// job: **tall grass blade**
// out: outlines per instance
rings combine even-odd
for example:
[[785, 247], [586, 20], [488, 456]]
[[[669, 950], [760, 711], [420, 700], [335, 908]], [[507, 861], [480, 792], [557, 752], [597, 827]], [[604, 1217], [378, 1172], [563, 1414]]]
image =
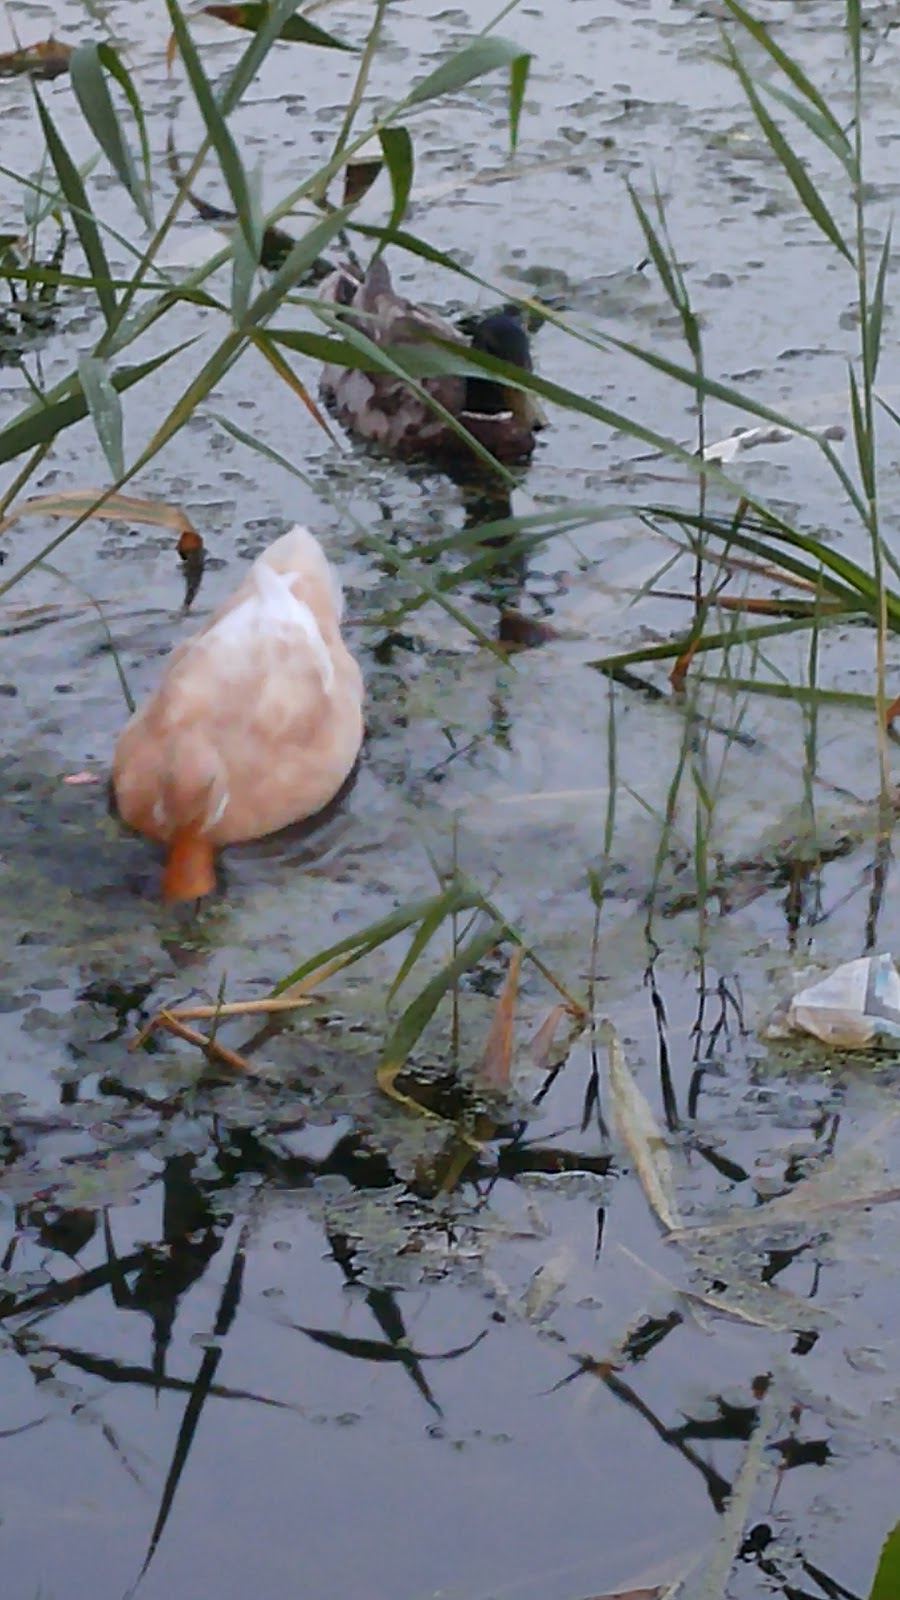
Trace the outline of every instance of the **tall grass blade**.
[[[71, 59], [70, 70], [73, 89], [86, 122], [126, 191], [132, 199], [146, 227], [154, 226], [150, 199], [150, 176], [149, 147], [141, 104], [130, 75], [111, 45], [89, 43], [76, 48]], [[104, 68], [114, 77], [126, 95], [138, 128], [142, 152], [144, 172], [140, 176], [121, 127], [110, 93]]]
[[517, 149], [520, 121], [531, 62], [530, 55], [523, 52], [510, 62], [508, 105], [509, 140], [511, 153]]
[[632, 186], [628, 184], [627, 189], [632, 205], [642, 230], [647, 248], [666, 295], [673, 307], [680, 309], [682, 296], [672, 263], [652, 222], [643, 204]]
[[389, 989], [387, 996], [388, 1003], [392, 1000], [422, 955], [439, 928], [456, 914], [473, 907], [472, 893], [455, 881], [445, 894], [437, 898], [428, 913], [423, 917]]
[[98, 438], [114, 479], [123, 478], [125, 471], [123, 445], [123, 418], [120, 398], [111, 381], [107, 364], [101, 358], [83, 354], [78, 363], [79, 379]]
[[870, 504], [875, 500], [875, 465], [871, 450], [872, 441], [870, 436], [856, 374], [851, 367], [849, 371], [849, 385], [851, 414], [858, 465], [866, 496]]
[[796, 684], [789, 681], [769, 681], [755, 676], [748, 678], [736, 676], [721, 677], [701, 674], [697, 681], [708, 686], [722, 688], [731, 694], [757, 695], [786, 700], [813, 708], [830, 705], [863, 710], [871, 713], [875, 704], [873, 695], [825, 688], [818, 685]]
[[152, 203], [152, 188], [153, 184], [150, 146], [142, 104], [133, 80], [119, 54], [112, 45], [104, 41], [97, 46], [98, 57], [102, 65], [117, 82], [125, 95], [134, 117], [140, 146], [143, 182], [149, 213], [149, 226], [153, 226]]
[[797, 62], [776, 43], [765, 24], [755, 17], [737, 0], [724, 0], [724, 5], [746, 33], [764, 50], [794, 86], [806, 102], [815, 108], [822, 120], [828, 127], [835, 142], [843, 147], [847, 161], [851, 154], [851, 147], [844, 129], [825, 100]]
[[184, 390], [141, 453], [132, 470], [136, 472], [152, 458], [186, 423], [215, 386], [223, 379], [240, 355], [245, 343], [243, 336], [236, 331], [225, 338]]
[[[349, 96], [330, 160], [313, 191], [316, 202], [324, 199], [333, 171], [334, 162], [339, 160], [350, 142], [352, 131], [366, 91], [374, 62], [381, 42], [384, 17], [389, 0], [374, 0], [371, 10], [371, 18], [353, 86]], [[367, 168], [372, 183], [377, 175], [370, 157], [370, 140], [361, 146], [357, 142], [353, 156], [345, 171], [344, 205], [348, 203], [352, 192], [358, 197], [363, 191], [363, 181]], [[350, 172], [356, 161], [359, 165], [355, 183]]]
[[[783, 523], [772, 514], [772, 523], [744, 521], [739, 527], [735, 522], [720, 522], [708, 517], [702, 519], [703, 529], [729, 545], [744, 549], [767, 564], [777, 566], [803, 580], [805, 586], [816, 592], [821, 588], [855, 609], [857, 600], [873, 613], [881, 603], [882, 592], [877, 579], [859, 564], [815, 536], [803, 533]], [[900, 625], [900, 594], [888, 588], [884, 596], [893, 629]], [[700, 521], [683, 512], [664, 511], [662, 515], [687, 528]], [[868, 529], [868, 515], [864, 524]], [[790, 551], [802, 552], [795, 556]]]
[[730, 40], [725, 40], [729, 63], [738, 78], [760, 128], [802, 205], [818, 228], [851, 265], [855, 265], [854, 256], [820, 194], [811, 179], [804, 164], [764, 105], [746, 68]]
[[507, 39], [491, 35], [482, 35], [466, 45], [414, 86], [403, 102], [403, 106], [414, 106], [463, 89], [476, 80], [501, 67], [510, 67], [528, 55], [519, 45]]
[[864, 326], [864, 340], [863, 359], [870, 376], [870, 381], [874, 383], [880, 358], [886, 281], [890, 262], [892, 239], [892, 230], [889, 226], [882, 246], [874, 289], [869, 310], [869, 314]]
[[414, 154], [412, 141], [407, 129], [402, 126], [392, 126], [382, 130], [379, 137], [392, 188], [392, 208], [386, 227], [391, 233], [403, 220], [412, 186], [414, 169]]
[[272, 996], [282, 995], [307, 979], [321, 968], [342, 957], [347, 957], [346, 964], [351, 964], [432, 915], [436, 906], [444, 903], [445, 891], [437, 895], [406, 903], [387, 916], [348, 936], [314, 955], [278, 982], [272, 990]]
[[[630, 667], [678, 658], [685, 648], [685, 640], [683, 636], [661, 644], [642, 646], [632, 650], [592, 660], [587, 665], [613, 678], [626, 673]], [[735, 644], [751, 644], [766, 637], [796, 633], [800, 628], [813, 626], [815, 619], [811, 614], [806, 620], [793, 619], [754, 628], [724, 631], [703, 635], [695, 645], [695, 654], [727, 648]]]
[[[294, 4], [286, 9], [294, 13], [279, 22], [274, 38], [288, 42], [296, 42], [349, 52], [354, 51], [355, 47], [331, 34], [304, 16], [296, 14], [296, 0]], [[272, 7], [265, 3], [247, 3], [243, 4], [209, 4], [202, 7], [203, 13], [238, 28], [258, 33], [269, 19]]]
[[96, 612], [105, 636], [107, 650], [112, 658], [129, 717], [135, 713], [136, 703], [129, 686], [119, 650], [104, 608], [101, 603], [95, 596], [74, 583], [67, 573], [47, 562], [41, 562], [41, 570], [48, 572], [60, 582], [71, 587], [86, 599]]
[[[64, 197], [59, 187], [48, 188], [49, 176], [47, 169], [47, 159], [45, 155], [41, 165], [32, 175], [26, 177], [0, 164], [0, 174], [15, 182], [24, 191], [22, 204], [24, 224], [29, 231], [35, 231], [49, 216], [59, 216], [64, 203]], [[76, 169], [83, 181], [99, 164], [100, 152], [96, 151]]]
[[[88, 415], [88, 403], [77, 374], [70, 374], [37, 402], [23, 410], [0, 430], [0, 464], [13, 459], [21, 453], [53, 440], [62, 432]], [[195, 336], [136, 366], [120, 368], [110, 374], [110, 383], [117, 393], [122, 394], [195, 344]]]
[[850, 176], [852, 176], [852, 163], [849, 144], [842, 129], [835, 136], [831, 124], [811, 105], [771, 83], [767, 83], [765, 87], [767, 95], [775, 100], [806, 126], [821, 143], [835, 155]]
[[488, 926], [472, 935], [449, 962], [436, 974], [405, 1010], [388, 1040], [376, 1072], [376, 1080], [382, 1091], [420, 1114], [424, 1114], [422, 1105], [396, 1089], [395, 1080], [407, 1062], [414, 1047], [442, 1001], [465, 973], [475, 967], [504, 935], [504, 924], [500, 921], [491, 921]]
[[253, 212], [245, 172], [234, 141], [215, 97], [177, 0], [165, 0], [178, 48], [210, 142], [217, 156], [248, 251], [258, 261], [261, 244], [261, 229], [254, 235]]
[[898, 1523], [886, 1539], [881, 1552], [878, 1565], [867, 1600], [894, 1600], [900, 1593], [900, 1523]]
[[249, 306], [260, 261], [259, 254], [251, 249], [247, 239], [258, 239], [262, 248], [263, 227], [259, 172], [255, 172], [248, 177], [247, 186], [249, 214], [247, 231], [239, 231], [234, 241], [232, 267], [231, 308], [233, 322], [237, 326], [243, 322]]
[[116, 297], [111, 285], [112, 276], [100, 233], [89, 202], [80, 173], [72, 160], [36, 87], [32, 85], [39, 117], [48, 151], [94, 281], [96, 296], [106, 323], [110, 325], [117, 312]]
[[262, 323], [280, 306], [285, 296], [321, 257], [322, 251], [343, 228], [352, 207], [336, 208], [314, 224], [294, 246], [266, 288], [262, 289], [250, 306], [244, 320], [247, 327]]
[[259, 330], [251, 335], [251, 342], [281, 379], [299, 399], [336, 448], [343, 448], [327, 419], [306, 388], [274, 345], [266, 332]]
[[[119, 493], [104, 496], [102, 507], [97, 513], [102, 519], [127, 521], [189, 534], [195, 534], [194, 524], [181, 508], [170, 503]], [[90, 488], [43, 494], [12, 505], [0, 520], [0, 535], [21, 516], [32, 515], [75, 518], [85, 513], [92, 514], [92, 508], [104, 494], [102, 490]]]

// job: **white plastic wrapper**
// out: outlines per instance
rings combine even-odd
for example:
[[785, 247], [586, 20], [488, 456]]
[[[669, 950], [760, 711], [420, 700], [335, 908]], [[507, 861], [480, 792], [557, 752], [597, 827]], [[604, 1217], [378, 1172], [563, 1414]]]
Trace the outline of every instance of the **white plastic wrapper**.
[[833, 1047], [858, 1048], [890, 1041], [900, 1041], [900, 978], [893, 958], [888, 952], [870, 957], [863, 957], [841, 965], [823, 978], [796, 993], [779, 1007], [765, 1031], [768, 1037], [784, 1037], [797, 1032], [810, 1035]]

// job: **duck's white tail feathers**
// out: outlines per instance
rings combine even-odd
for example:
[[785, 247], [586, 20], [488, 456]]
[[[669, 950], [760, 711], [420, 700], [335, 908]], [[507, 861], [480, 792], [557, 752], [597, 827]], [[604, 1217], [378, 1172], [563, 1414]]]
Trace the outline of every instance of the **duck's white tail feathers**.
[[264, 562], [259, 561], [256, 572], [257, 591], [265, 609], [268, 625], [290, 630], [300, 629], [305, 636], [312, 657], [320, 673], [323, 688], [327, 694], [333, 685], [335, 675], [333, 661], [317, 620], [310, 606], [294, 592], [288, 575], [274, 570]]
[[259, 556], [256, 565], [264, 564], [278, 572], [302, 578], [305, 573], [326, 583], [332, 600], [336, 623], [341, 624], [344, 608], [343, 590], [335, 568], [329, 561], [320, 543], [308, 528], [298, 523], [276, 540]]

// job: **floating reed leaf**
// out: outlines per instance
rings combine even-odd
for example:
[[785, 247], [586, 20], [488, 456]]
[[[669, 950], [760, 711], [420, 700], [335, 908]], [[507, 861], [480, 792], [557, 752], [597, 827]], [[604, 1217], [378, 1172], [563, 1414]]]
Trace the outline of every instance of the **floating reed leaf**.
[[608, 1052], [608, 1081], [611, 1111], [618, 1133], [632, 1160], [650, 1206], [664, 1227], [671, 1230], [678, 1226], [673, 1169], [665, 1139], [653, 1116], [650, 1106], [631, 1073], [614, 1030], [606, 1023], [605, 1028]]

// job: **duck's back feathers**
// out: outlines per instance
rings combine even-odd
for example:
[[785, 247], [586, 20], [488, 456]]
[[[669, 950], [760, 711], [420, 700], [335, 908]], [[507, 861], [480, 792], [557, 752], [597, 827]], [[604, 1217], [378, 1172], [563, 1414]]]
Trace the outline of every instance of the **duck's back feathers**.
[[259, 557], [241, 584], [204, 626], [169, 657], [159, 686], [124, 729], [113, 757], [113, 781], [118, 810], [124, 821], [153, 838], [169, 842], [183, 829], [198, 831], [212, 847], [263, 836], [321, 810], [343, 784], [354, 764], [362, 738], [362, 676], [339, 635], [342, 598], [339, 584], [312, 534], [296, 527]]
[[[344, 426], [365, 440], [401, 458], [424, 455], [454, 461], [471, 455], [470, 448], [455, 429], [410, 388], [406, 381], [389, 373], [373, 373], [327, 364], [320, 379], [320, 395]], [[441, 340], [467, 347], [465, 339], [451, 323], [394, 292], [383, 256], [378, 256], [361, 279], [347, 267], [336, 270], [320, 286], [319, 297], [342, 308], [342, 318], [381, 347]], [[422, 387], [500, 461], [526, 460], [533, 451], [539, 418], [528, 406], [506, 410], [496, 405], [483, 409], [471, 399], [481, 391], [474, 387], [470, 396], [466, 378], [447, 375], [421, 379]], [[527, 359], [517, 361], [527, 371], [531, 366], [526, 333], [520, 330]], [[479, 389], [499, 393], [496, 385], [484, 380]]]
[[343, 618], [344, 603], [343, 592], [336, 570], [327, 559], [317, 539], [307, 528], [298, 524], [277, 539], [260, 554], [239, 586], [218, 609], [200, 631], [205, 631], [216, 624], [222, 616], [248, 596], [260, 592], [260, 569], [265, 568], [290, 577], [292, 592], [302, 595], [316, 617], [320, 627], [339, 626]]
[[[433, 453], [438, 454], [447, 449], [449, 438], [456, 437], [449, 425], [412, 391], [404, 380], [389, 373], [373, 373], [327, 364], [321, 374], [320, 393], [340, 422], [362, 438], [399, 457]], [[383, 256], [376, 258], [361, 281], [345, 269], [339, 269], [320, 286], [320, 297], [347, 308], [346, 316], [351, 325], [381, 347], [427, 342], [435, 337], [463, 344], [457, 329], [436, 314], [424, 310], [394, 292]], [[461, 413], [465, 403], [465, 379], [452, 375], [423, 378], [422, 385], [451, 415]]]

